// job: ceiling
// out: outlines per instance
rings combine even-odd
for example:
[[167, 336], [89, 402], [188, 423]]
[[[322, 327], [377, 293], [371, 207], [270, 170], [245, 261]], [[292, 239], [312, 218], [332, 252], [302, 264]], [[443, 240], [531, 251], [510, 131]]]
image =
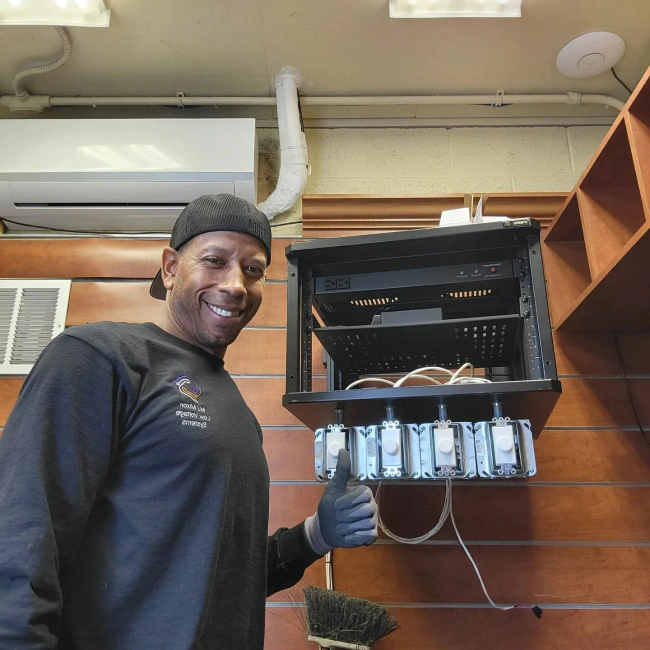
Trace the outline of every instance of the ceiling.
[[[616, 72], [630, 85], [636, 84], [650, 62], [650, 2], [646, 0], [523, 0], [522, 19], [475, 19], [401, 20], [388, 18], [388, 0], [106, 0], [112, 11], [110, 28], [68, 28], [75, 45], [71, 59], [62, 69], [26, 81], [29, 92], [56, 95], [174, 95], [181, 90], [187, 95], [270, 95], [274, 74], [285, 64], [298, 68], [303, 76], [303, 95], [453, 94], [492, 93], [501, 88], [509, 93], [554, 93], [558, 92], [605, 93], [625, 100], [628, 93], [608, 74], [585, 80], [563, 78], [554, 67], [558, 51], [575, 36], [594, 30], [614, 31], [624, 38], [628, 49]], [[11, 93], [11, 77], [24, 67], [56, 58], [62, 45], [52, 27], [1, 26], [0, 31], [0, 92]], [[362, 108], [351, 109], [311, 108], [308, 117], [350, 117], [416, 116], [414, 107]], [[584, 115], [613, 115], [613, 110], [597, 107], [537, 107], [525, 109], [541, 116], [579, 111]], [[417, 108], [417, 118], [449, 114], [450, 107]], [[500, 115], [514, 114], [506, 109], [479, 109], [503, 111]]]

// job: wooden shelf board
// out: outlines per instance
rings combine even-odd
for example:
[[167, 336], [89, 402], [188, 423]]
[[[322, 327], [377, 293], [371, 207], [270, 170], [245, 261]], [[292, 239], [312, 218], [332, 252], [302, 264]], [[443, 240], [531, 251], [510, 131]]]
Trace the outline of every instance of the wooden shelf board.
[[560, 212], [554, 221], [552, 226], [548, 229], [544, 237], [544, 241], [584, 241], [576, 190], [574, 190], [567, 198], [562, 207]]
[[650, 68], [649, 68], [637, 85], [621, 113], [630, 113], [650, 121]]
[[639, 229], [646, 223], [644, 210], [638, 188], [635, 183], [635, 186], [587, 188], [578, 190], [578, 199], [588, 260], [592, 278], [597, 279], [610, 262], [618, 257], [621, 251]]
[[563, 215], [576, 193], [578, 188], [583, 185], [587, 177], [592, 171], [603, 151], [620, 128], [625, 118], [625, 111], [623, 110], [616, 118], [606, 135], [587, 166], [584, 170], [573, 189], [549, 226], [544, 237], [562, 239], [562, 236], [558, 236], [553, 232], [557, 228], [562, 228], [561, 224]]
[[628, 186], [636, 183], [636, 174], [632, 157], [631, 147], [625, 122], [623, 117], [609, 134], [609, 138], [600, 149], [597, 156], [593, 160], [587, 172], [579, 185], [582, 189], [618, 186]]
[[[648, 283], [648, 262], [650, 258], [650, 224], [645, 224], [628, 242], [619, 254], [583, 292], [569, 309], [553, 321], [555, 329], [569, 331], [573, 330], [596, 331], [607, 330], [630, 331], [640, 331], [650, 329], [650, 302], [646, 287]], [[559, 287], [556, 280], [550, 293], [557, 292]], [[549, 277], [549, 285], [553, 281]]]
[[553, 291], [549, 293], [549, 301], [552, 318], [554, 322], [559, 321], [574, 305], [590, 284], [591, 280], [586, 250], [583, 241], [545, 241], [543, 245], [544, 265], [546, 274], [549, 284], [553, 287]]
[[626, 122], [635, 169], [641, 197], [645, 213], [646, 220], [650, 222], [650, 114], [647, 121], [633, 115], [629, 114], [626, 117]]

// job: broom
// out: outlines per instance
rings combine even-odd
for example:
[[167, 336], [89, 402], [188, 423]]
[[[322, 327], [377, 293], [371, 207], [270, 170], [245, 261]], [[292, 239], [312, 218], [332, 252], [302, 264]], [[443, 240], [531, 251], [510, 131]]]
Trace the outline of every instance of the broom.
[[[370, 601], [332, 590], [325, 589], [314, 586], [307, 586], [303, 590], [307, 612], [306, 617], [301, 610], [299, 616], [308, 635], [308, 640], [316, 643], [322, 648], [337, 648], [355, 650], [369, 650], [379, 641], [400, 627], [399, 623], [389, 615], [385, 608]], [[298, 604], [297, 599], [293, 601]]]

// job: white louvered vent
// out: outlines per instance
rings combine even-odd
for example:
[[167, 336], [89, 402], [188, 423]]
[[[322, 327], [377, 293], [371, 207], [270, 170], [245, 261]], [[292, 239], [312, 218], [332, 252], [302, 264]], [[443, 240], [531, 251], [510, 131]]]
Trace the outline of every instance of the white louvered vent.
[[52, 339], [64, 330], [71, 284], [70, 280], [0, 280], [0, 375], [20, 375], [29, 373], [41, 352]]

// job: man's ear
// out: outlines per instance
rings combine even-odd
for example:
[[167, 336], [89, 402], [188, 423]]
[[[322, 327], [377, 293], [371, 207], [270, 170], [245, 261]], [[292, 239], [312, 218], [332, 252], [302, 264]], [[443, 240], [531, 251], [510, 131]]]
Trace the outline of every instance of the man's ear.
[[164, 285], [167, 290], [171, 291], [174, 285], [179, 261], [179, 252], [168, 246], [163, 249], [162, 255], [161, 276]]

